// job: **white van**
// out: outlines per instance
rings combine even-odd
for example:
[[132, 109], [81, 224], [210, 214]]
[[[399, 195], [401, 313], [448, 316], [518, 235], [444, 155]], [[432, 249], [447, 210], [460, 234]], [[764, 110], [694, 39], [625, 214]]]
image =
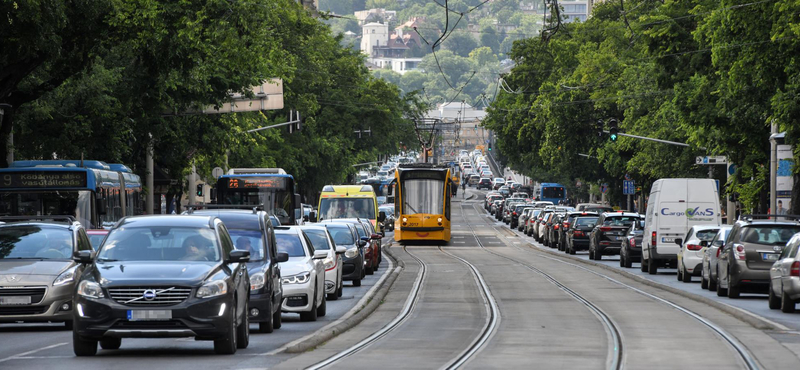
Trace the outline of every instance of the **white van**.
[[717, 187], [714, 179], [659, 179], [653, 183], [647, 205], [643, 242], [641, 271], [656, 275], [658, 267], [669, 265], [676, 268], [677, 263], [677, 255], [681, 247], [675, 243], [676, 239], [683, 238], [691, 226], [710, 224], [717, 225], [721, 223], [720, 205]]

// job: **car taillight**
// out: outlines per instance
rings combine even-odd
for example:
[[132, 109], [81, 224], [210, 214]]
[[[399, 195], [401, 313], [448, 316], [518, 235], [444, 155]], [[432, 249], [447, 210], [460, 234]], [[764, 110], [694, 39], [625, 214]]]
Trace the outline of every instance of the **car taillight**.
[[796, 261], [791, 265], [790, 272], [790, 276], [793, 276], [800, 277], [800, 261]]
[[564, 228], [569, 228], [570, 226], [571, 225], [567, 222], [564, 222], [563, 225]]
[[580, 230], [575, 230], [574, 232], [574, 236], [584, 236], [584, 232]]
[[631, 248], [635, 248], [636, 247], [635, 240], [634, 238], [629, 238], [629, 244]]
[[603, 226], [605, 227], [600, 227], [600, 231], [604, 232], [608, 232], [612, 230], [612, 228], [611, 227]]
[[553, 226], [554, 230], [558, 230], [559, 229], [559, 225], [557, 224]]
[[688, 250], [697, 251], [702, 249], [702, 246], [693, 244], [687, 244], [686, 246]]
[[517, 212], [513, 212], [513, 215], [516, 216], [517, 214]]
[[653, 231], [651, 237], [651, 247], [655, 247], [657, 244], [657, 232], [655, 231]]
[[745, 260], [746, 254], [743, 246], [741, 245], [736, 245], [736, 256], [737, 256], [739, 260]]

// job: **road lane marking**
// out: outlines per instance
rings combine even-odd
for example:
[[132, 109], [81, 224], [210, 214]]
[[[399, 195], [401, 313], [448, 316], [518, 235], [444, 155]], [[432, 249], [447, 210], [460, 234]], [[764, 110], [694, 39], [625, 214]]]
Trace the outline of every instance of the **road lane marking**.
[[40, 348], [15, 355], [1, 359], [0, 358], [0, 363], [8, 361], [17, 359], [21, 357], [24, 357], [37, 352], [50, 349], [68, 344], [68, 342], [62, 342], [64, 343], [60, 343]]

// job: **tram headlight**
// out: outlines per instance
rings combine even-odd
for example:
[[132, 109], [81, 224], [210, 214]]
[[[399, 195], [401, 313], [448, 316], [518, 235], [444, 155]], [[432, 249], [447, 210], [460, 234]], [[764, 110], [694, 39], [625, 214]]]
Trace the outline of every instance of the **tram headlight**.
[[405, 222], [403, 223], [407, 222], [407, 218], [405, 217], [402, 219], [402, 222]]
[[443, 221], [441, 217], [439, 217], [437, 221], [440, 223]]

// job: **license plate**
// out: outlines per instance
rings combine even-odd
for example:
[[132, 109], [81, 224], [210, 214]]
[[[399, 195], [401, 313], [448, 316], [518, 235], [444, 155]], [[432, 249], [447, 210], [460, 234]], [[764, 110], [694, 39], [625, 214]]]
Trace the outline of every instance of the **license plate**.
[[127, 319], [130, 321], [159, 321], [168, 320], [172, 319], [171, 310], [127, 310]]
[[661, 241], [663, 242], [661, 243], [673, 243], [675, 242], [675, 238], [673, 237], [662, 237]]
[[776, 261], [778, 260], [779, 254], [769, 253], [762, 253], [762, 260], [767, 261]]
[[4, 297], [0, 297], [0, 305], [24, 305], [31, 304], [31, 296], [6, 296]]
[[614, 238], [616, 239], [615, 240], [619, 241], [623, 240], [623, 237], [622, 236], [618, 236]]

